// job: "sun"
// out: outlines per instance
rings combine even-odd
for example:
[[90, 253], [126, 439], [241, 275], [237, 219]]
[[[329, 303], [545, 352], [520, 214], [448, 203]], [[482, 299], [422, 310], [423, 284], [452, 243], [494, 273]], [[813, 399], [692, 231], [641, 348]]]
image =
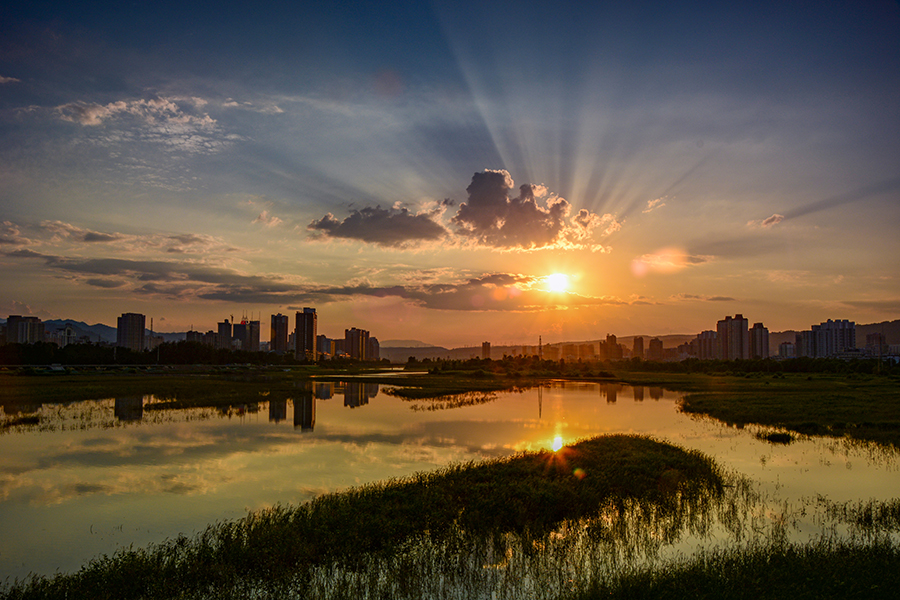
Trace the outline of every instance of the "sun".
[[568, 275], [560, 273], [554, 273], [544, 277], [544, 282], [547, 287], [548, 291], [555, 292], [564, 292], [568, 290], [570, 283], [570, 279]]

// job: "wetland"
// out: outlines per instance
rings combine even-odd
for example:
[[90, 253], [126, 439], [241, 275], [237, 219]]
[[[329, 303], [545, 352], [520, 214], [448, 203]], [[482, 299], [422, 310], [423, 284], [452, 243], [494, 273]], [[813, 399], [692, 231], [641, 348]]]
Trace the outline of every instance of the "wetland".
[[[235, 372], [24, 377], [6, 375], [0, 398], [0, 513], [6, 534], [0, 545], [0, 576], [7, 578], [6, 597], [77, 597], [103, 583], [110, 597], [347, 597], [601, 597], [629, 585], [684, 594], [683, 579], [698, 563], [758, 568], [758, 555], [825, 564], [843, 552], [848, 561], [897, 561], [899, 465], [896, 443], [848, 434], [861, 430], [848, 415], [890, 434], [898, 400], [892, 380], [864, 379], [857, 402], [865, 403], [879, 384], [877, 411], [836, 412], [826, 399], [821, 414], [801, 408], [830, 393], [853, 399], [834, 379], [768, 378], [594, 372], [579, 380], [499, 378], [488, 372], [447, 374]], [[723, 408], [740, 400], [746, 412], [738, 418], [695, 408], [694, 399], [710, 402], [718, 392]], [[155, 584], [133, 577], [152, 563]], [[792, 417], [792, 402], [806, 418], [801, 423]], [[769, 400], [752, 401], [770, 388]], [[748, 413], [769, 411], [769, 420]]]

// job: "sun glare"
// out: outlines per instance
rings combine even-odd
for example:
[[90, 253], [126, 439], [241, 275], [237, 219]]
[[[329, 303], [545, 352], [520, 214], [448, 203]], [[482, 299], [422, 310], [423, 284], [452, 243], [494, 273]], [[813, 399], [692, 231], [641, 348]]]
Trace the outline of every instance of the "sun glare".
[[563, 440], [561, 436], [556, 436], [553, 441], [552, 448], [554, 452], [558, 452], [563, 446]]
[[568, 290], [570, 282], [568, 275], [560, 273], [555, 273], [544, 277], [544, 282], [547, 287], [548, 291], [555, 292], [564, 292]]

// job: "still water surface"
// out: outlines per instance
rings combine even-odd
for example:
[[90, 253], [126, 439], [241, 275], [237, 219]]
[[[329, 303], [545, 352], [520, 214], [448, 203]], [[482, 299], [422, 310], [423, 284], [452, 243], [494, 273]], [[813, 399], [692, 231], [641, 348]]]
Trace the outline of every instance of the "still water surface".
[[[76, 570], [93, 556], [202, 531], [208, 524], [273, 505], [299, 503], [326, 492], [472, 460], [502, 456], [608, 433], [641, 433], [712, 456], [727, 469], [749, 477], [772, 508], [772, 520], [787, 508], [795, 512], [823, 497], [833, 502], [894, 499], [900, 487], [900, 460], [895, 452], [840, 440], [813, 438], [779, 446], [757, 439], [755, 428], [733, 429], [707, 418], [693, 418], [678, 411], [679, 393], [651, 387], [561, 382], [521, 391], [461, 396], [455, 402], [405, 401], [384, 393], [390, 386], [360, 383], [318, 383], [290, 400], [268, 401], [264, 395], [252, 403], [223, 409], [153, 410], [154, 396], [142, 396], [26, 407], [0, 407], [0, 416], [40, 414], [41, 425], [12, 427], [0, 436], [0, 579]], [[793, 537], [813, 536], [822, 529], [810, 517], [796, 526]]]

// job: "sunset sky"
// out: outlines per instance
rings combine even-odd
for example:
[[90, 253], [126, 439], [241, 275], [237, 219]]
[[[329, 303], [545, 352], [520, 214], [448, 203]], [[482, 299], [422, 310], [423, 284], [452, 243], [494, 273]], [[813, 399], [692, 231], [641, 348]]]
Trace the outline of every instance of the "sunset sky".
[[270, 314], [316, 307], [320, 333], [335, 337], [351, 326], [368, 329], [380, 339], [416, 339], [447, 346], [595, 339], [606, 335], [692, 333], [715, 328], [715, 320], [738, 313], [775, 331], [804, 328], [832, 317], [868, 323], [900, 318], [900, 5], [897, 1], [696, 3], [623, 2], [362, 2], [338, 3], [46, 2], [3, 2], [0, 15], [0, 317], [19, 314], [114, 324], [122, 312], [144, 312], [159, 331], [209, 330], [224, 318], [261, 315], [266, 340]]

